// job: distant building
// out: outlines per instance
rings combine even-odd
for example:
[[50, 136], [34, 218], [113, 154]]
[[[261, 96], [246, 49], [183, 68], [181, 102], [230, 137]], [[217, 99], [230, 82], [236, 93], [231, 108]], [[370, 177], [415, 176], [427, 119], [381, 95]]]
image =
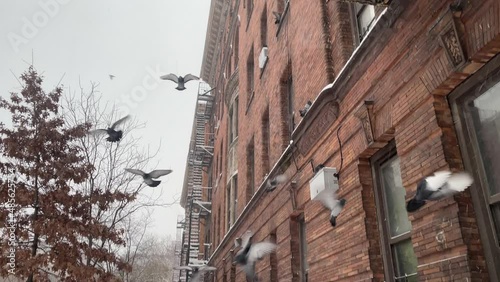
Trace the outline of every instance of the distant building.
[[[500, 184], [498, 180], [500, 137], [500, 55], [500, 1], [408, 0], [285, 1], [212, 0], [200, 78], [212, 85], [212, 109], [199, 118], [200, 104], [197, 111], [189, 160], [194, 160], [199, 144], [207, 144], [209, 155], [198, 171], [192, 166], [184, 188], [183, 205], [187, 206], [191, 197], [210, 203], [206, 216], [192, 217], [191, 243], [203, 239], [209, 248], [193, 247], [193, 257], [206, 257], [218, 270], [205, 280], [223, 282], [246, 281], [242, 268], [233, 265], [234, 240], [248, 230], [253, 230], [256, 241], [271, 240], [278, 244], [277, 252], [256, 263], [256, 267], [261, 281], [500, 281]], [[446, 200], [428, 203], [416, 213], [406, 213], [405, 203], [414, 195], [418, 181], [438, 170], [465, 170], [473, 175], [475, 183], [464, 192]], [[339, 196], [348, 200], [345, 208], [337, 219], [336, 228], [329, 225], [329, 212], [319, 203], [311, 200], [309, 182], [314, 176], [312, 168], [320, 164], [335, 168], [339, 174]], [[290, 179], [272, 192], [265, 192], [265, 183], [270, 177], [284, 173]], [[302, 118], [298, 113], [309, 100], [314, 103]], [[199, 183], [212, 189], [197, 190]]]

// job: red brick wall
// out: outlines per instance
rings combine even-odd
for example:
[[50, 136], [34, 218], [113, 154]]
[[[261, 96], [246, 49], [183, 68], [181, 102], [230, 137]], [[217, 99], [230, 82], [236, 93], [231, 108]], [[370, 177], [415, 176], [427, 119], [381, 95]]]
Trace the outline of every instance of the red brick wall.
[[[468, 1], [469, 5], [458, 20], [466, 53], [471, 62], [458, 72], [453, 70], [438, 39], [438, 32], [442, 25], [439, 20], [453, 1], [428, 0], [416, 1], [393, 1], [408, 3], [390, 30], [384, 46], [371, 65], [341, 99], [338, 120], [323, 129], [325, 133], [310, 151], [302, 154], [296, 151], [293, 158], [283, 170], [296, 184], [297, 209], [304, 211], [307, 228], [309, 281], [385, 281], [384, 273], [369, 156], [394, 137], [400, 159], [403, 184], [407, 191], [407, 198], [412, 196], [420, 179], [438, 169], [459, 169], [463, 167], [446, 96], [452, 89], [499, 51], [500, 32], [498, 1]], [[260, 51], [260, 17], [266, 1], [254, 1], [255, 5], [248, 27], [244, 5], [240, 4], [238, 13], [241, 17], [239, 40], [240, 62], [245, 62], [253, 45], [255, 65], [255, 95], [247, 110], [246, 103], [247, 75], [245, 66], [239, 67], [239, 88], [238, 199], [246, 199], [246, 151], [248, 142], [254, 137], [256, 189], [262, 183], [266, 158], [263, 153], [262, 117], [269, 108], [270, 130], [270, 149], [268, 160], [271, 168], [282, 153], [288, 136], [281, 108], [284, 100], [281, 94], [283, 76], [290, 68], [294, 79], [295, 92], [294, 109], [301, 109], [308, 100], [314, 100], [323, 87], [338, 75], [353, 50], [347, 3], [316, 1], [292, 1], [278, 34], [273, 16], [267, 15], [269, 60], [264, 70], [258, 69], [258, 58]], [[419, 280], [434, 279], [452, 280], [456, 279], [489, 280], [469, 191], [454, 198], [429, 204], [409, 217], [412, 222], [412, 241], [419, 264]], [[294, 238], [290, 226], [290, 216], [294, 212], [291, 200], [289, 183], [280, 186], [272, 193], [264, 194], [225, 245], [221, 246], [211, 263], [220, 269], [229, 269], [228, 262], [222, 260], [230, 254], [235, 238], [250, 228], [255, 234], [255, 241], [266, 240], [271, 232], [276, 232], [278, 247], [276, 254], [279, 281], [293, 281], [293, 272], [297, 271]], [[343, 145], [343, 166], [340, 179], [340, 196], [347, 199], [347, 206], [337, 220], [337, 227], [332, 228], [328, 221], [329, 213], [319, 203], [310, 201], [308, 182], [313, 174], [308, 160], [339, 168], [340, 156], [336, 134], [341, 123], [339, 135]], [[360, 121], [354, 114], [362, 102], [368, 99], [373, 100], [373, 133], [376, 143], [369, 145]], [[223, 176], [213, 198], [214, 211], [220, 208], [223, 212], [214, 216], [225, 221], [225, 175], [222, 169]], [[224, 115], [215, 144], [214, 161], [220, 154], [226, 162], [226, 144], [221, 152], [219, 143], [226, 139], [227, 119]], [[257, 263], [258, 274], [264, 280], [270, 276], [269, 258]], [[221, 223], [220, 237], [215, 238], [215, 248], [226, 233], [226, 224]], [[244, 274], [237, 266], [236, 281], [245, 281]], [[247, 201], [239, 200], [237, 214], [243, 211]], [[267, 1], [268, 14], [275, 10], [273, 2]], [[222, 274], [217, 274], [217, 281], [222, 281]], [[294, 119], [299, 123], [298, 113]]]

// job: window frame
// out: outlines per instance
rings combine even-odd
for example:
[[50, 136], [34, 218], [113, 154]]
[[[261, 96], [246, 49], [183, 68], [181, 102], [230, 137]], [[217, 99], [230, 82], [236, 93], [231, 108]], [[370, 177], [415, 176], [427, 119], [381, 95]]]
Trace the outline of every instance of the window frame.
[[[497, 268], [500, 263], [500, 237], [495, 228], [495, 223], [490, 210], [490, 206], [499, 202], [499, 193], [489, 197], [488, 186], [485, 182], [485, 171], [482, 162], [473, 156], [480, 155], [475, 136], [474, 127], [470, 127], [470, 113], [468, 116], [464, 111], [464, 107], [468, 102], [482, 95], [485, 91], [477, 91], [479, 87], [484, 87], [483, 81], [489, 80], [487, 89], [500, 82], [500, 56], [498, 55], [480, 69], [455, 89], [448, 96], [448, 102], [449, 102], [460, 149], [465, 170], [471, 172], [474, 178], [474, 182], [471, 187], [471, 195], [483, 248], [485, 255], [486, 264], [491, 281], [500, 281], [500, 272]], [[489, 201], [493, 197], [493, 202]]]
[[[373, 28], [376, 17], [377, 19], [377, 14], [375, 8], [375, 6], [367, 4], [353, 3], [350, 4], [350, 9], [351, 25], [352, 27], [355, 46], [356, 46], [360, 45], [363, 40], [371, 29]], [[369, 6], [373, 7], [374, 11], [374, 16], [368, 26], [369, 27], [365, 34], [362, 34], [362, 32], [359, 28], [359, 25], [358, 16], [361, 12], [363, 10], [367, 8], [367, 6]], [[362, 7], [358, 13], [356, 11], [356, 5], [362, 5]]]
[[382, 169], [384, 165], [396, 158], [399, 158], [394, 139], [373, 156], [370, 160], [373, 178], [373, 184], [377, 214], [377, 223], [379, 230], [381, 242], [381, 251], [383, 262], [385, 279], [388, 281], [394, 281], [396, 277], [396, 268], [394, 256], [393, 246], [401, 243], [407, 240], [411, 240], [411, 230], [393, 237], [390, 230], [390, 223], [386, 216], [389, 212], [387, 203], [384, 192], [384, 186], [382, 182]]

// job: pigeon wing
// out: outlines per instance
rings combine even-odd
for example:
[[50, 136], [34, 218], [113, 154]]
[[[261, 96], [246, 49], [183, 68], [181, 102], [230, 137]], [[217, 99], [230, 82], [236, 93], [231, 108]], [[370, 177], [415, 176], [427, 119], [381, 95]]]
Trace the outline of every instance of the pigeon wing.
[[184, 82], [187, 82], [191, 80], [199, 80], [199, 77], [195, 76], [191, 74], [186, 74], [188, 75], [184, 76]]
[[114, 129], [114, 128], [128, 119], [129, 119], [130, 116], [128, 115], [120, 119], [114, 123], [112, 124], [111, 128]]
[[234, 241], [234, 247], [236, 248], [240, 247], [242, 243], [241, 244], [242, 239], [240, 238], [236, 238]]
[[248, 230], [241, 238], [241, 246], [244, 250], [247, 247], [250, 242], [250, 240], [253, 235], [252, 231]]
[[465, 172], [459, 172], [461, 173], [456, 173], [450, 176], [450, 177], [447, 182], [447, 188], [454, 191], [461, 192], [463, 191], [471, 185], [472, 185], [473, 181], [473, 180], [472, 176]]
[[125, 171], [138, 175], [143, 176], [146, 174], [142, 171], [137, 169], [133, 169], [125, 168]]
[[163, 80], [170, 80], [176, 83], [178, 83], [178, 78], [175, 74], [171, 73], [170, 74], [161, 76], [160, 78]]
[[437, 171], [439, 172], [435, 172], [433, 176], [430, 176], [424, 179], [427, 181], [426, 189], [433, 191], [435, 191], [441, 188], [447, 181], [451, 174], [451, 172], [447, 171]]
[[150, 172], [149, 175], [152, 178], [158, 178], [162, 176], [170, 174], [173, 171], [171, 170], [154, 170]]
[[108, 132], [104, 129], [98, 129], [90, 131], [87, 133], [90, 135], [97, 135], [106, 133]]
[[174, 269], [179, 270], [183, 270], [192, 271], [192, 268], [188, 266], [175, 266]]
[[275, 178], [276, 183], [281, 184], [286, 182], [288, 178], [287, 177], [285, 174], [280, 174], [282, 175], [277, 175]]
[[338, 203], [337, 197], [335, 193], [330, 191], [329, 189], [325, 189], [318, 195], [316, 200], [320, 201], [323, 205], [325, 207], [329, 209], [329, 210], [333, 210]]
[[202, 266], [199, 268], [199, 272], [203, 272], [214, 271], [218, 268], [212, 266], [208, 266], [204, 265], [205, 266]]
[[275, 251], [277, 247], [277, 245], [273, 243], [269, 242], [262, 242], [254, 244], [253, 244], [248, 254], [248, 259], [249, 263], [251, 263], [261, 259], [266, 255], [271, 253]]

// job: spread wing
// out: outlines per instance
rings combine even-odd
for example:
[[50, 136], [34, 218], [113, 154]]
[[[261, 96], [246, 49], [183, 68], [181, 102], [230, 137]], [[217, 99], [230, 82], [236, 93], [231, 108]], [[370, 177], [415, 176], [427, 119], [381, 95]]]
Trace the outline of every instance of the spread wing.
[[329, 189], [325, 189], [318, 195], [316, 200], [320, 201], [323, 205], [325, 207], [329, 209], [329, 210], [333, 210], [337, 205], [339, 201], [338, 200], [336, 195], [335, 192], [331, 192]]
[[178, 83], [178, 78], [175, 74], [171, 73], [170, 74], [161, 76], [160, 78], [163, 80], [170, 80], [176, 83]]
[[184, 82], [187, 82], [191, 80], [199, 80], [199, 77], [195, 76], [191, 74], [186, 74], [188, 75], [184, 76]]
[[138, 175], [143, 176], [146, 174], [142, 171], [137, 169], [133, 169], [125, 168], [125, 171]]
[[104, 129], [98, 129], [90, 131], [87, 133], [90, 135], [97, 135], [106, 133], [108, 132]]
[[199, 268], [199, 272], [203, 272], [214, 271], [218, 268], [211, 266], [204, 266], [206, 265], [202, 266]]
[[170, 174], [173, 171], [171, 170], [154, 170], [149, 173], [149, 174], [151, 178], [158, 178], [162, 176]]
[[129, 119], [130, 116], [128, 115], [120, 119], [114, 123], [112, 124], [111, 128], [114, 129], [114, 128], [128, 119]]
[[251, 246], [248, 256], [248, 262], [249, 264], [258, 260], [262, 259], [264, 256], [269, 254], [275, 251], [277, 247], [277, 245], [273, 243], [269, 242], [262, 242], [254, 244]]
[[244, 250], [247, 247], [250, 242], [250, 240], [253, 235], [252, 231], [248, 230], [241, 238], [241, 246]]
[[430, 177], [425, 178], [427, 184], [426, 188], [432, 191], [435, 191], [439, 189], [446, 183], [449, 178], [451, 174], [451, 172], [447, 171], [437, 171], [439, 172], [435, 172], [433, 176], [428, 176]]
[[183, 270], [192, 271], [192, 268], [188, 266], [175, 266], [174, 269], [179, 270]]

